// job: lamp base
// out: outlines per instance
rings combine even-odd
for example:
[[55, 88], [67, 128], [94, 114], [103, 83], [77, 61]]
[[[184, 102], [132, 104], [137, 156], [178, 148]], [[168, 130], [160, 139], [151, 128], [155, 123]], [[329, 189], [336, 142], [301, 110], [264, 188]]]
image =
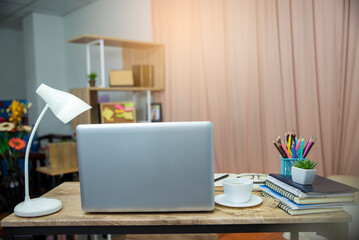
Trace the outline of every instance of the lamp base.
[[15, 208], [14, 211], [15, 215], [22, 217], [35, 217], [47, 215], [54, 213], [58, 211], [62, 208], [62, 202], [59, 200], [51, 198], [36, 198], [32, 199], [28, 199], [23, 202], [19, 203]]

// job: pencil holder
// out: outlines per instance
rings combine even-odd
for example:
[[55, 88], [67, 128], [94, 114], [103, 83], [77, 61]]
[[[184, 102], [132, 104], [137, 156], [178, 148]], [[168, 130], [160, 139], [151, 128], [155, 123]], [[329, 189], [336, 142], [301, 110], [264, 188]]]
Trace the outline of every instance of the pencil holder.
[[281, 174], [284, 175], [291, 175], [291, 168], [294, 162], [298, 160], [300, 158], [285, 158], [281, 157]]

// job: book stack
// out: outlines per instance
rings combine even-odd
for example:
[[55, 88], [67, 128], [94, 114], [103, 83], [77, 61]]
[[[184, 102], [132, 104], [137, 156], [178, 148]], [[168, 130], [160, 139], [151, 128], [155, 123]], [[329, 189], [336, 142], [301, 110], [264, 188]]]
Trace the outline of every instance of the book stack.
[[134, 82], [134, 86], [143, 87], [152, 87], [154, 86], [153, 77], [153, 66], [151, 65], [135, 65], [131, 67], [133, 68], [132, 69]]
[[262, 196], [269, 196], [275, 198], [280, 201], [278, 207], [292, 215], [298, 215], [329, 212], [339, 211], [343, 211], [343, 202], [350, 202], [354, 201], [354, 193], [358, 190], [349, 186], [317, 175], [312, 185], [304, 185], [293, 182], [291, 175], [270, 174], [264, 184], [259, 186], [262, 191]]

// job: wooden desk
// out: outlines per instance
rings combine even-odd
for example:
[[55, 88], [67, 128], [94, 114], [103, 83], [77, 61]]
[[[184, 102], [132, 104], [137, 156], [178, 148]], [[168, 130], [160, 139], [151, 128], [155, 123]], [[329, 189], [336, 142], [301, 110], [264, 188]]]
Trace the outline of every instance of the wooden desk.
[[217, 206], [213, 212], [169, 213], [112, 213], [108, 214], [98, 213], [86, 213], [81, 210], [79, 182], [66, 182], [57, 187], [43, 196], [57, 198], [61, 200], [63, 204], [63, 208], [57, 213], [48, 216], [33, 218], [24, 218], [18, 217], [13, 214], [0, 221], [3, 228], [4, 239], [12, 239], [13, 235], [67, 234], [133, 234], [144, 233], [148, 234], [169, 233], [229, 233], [252, 232], [292, 232], [292, 238], [298, 238], [298, 232], [316, 232], [331, 239], [348, 239], [348, 225], [351, 220], [351, 216], [345, 212], [318, 214], [298, 216], [292, 216], [277, 208], [273, 208], [273, 211], [256, 213], [249, 215], [241, 215], [237, 216], [219, 211]]

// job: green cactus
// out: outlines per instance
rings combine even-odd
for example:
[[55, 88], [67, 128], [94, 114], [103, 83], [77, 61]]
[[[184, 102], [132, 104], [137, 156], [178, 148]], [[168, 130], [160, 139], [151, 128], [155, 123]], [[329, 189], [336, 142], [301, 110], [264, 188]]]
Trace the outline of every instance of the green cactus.
[[312, 169], [318, 164], [310, 160], [306, 159], [299, 159], [297, 160], [293, 163], [293, 167], [294, 166], [298, 168], [307, 169]]

